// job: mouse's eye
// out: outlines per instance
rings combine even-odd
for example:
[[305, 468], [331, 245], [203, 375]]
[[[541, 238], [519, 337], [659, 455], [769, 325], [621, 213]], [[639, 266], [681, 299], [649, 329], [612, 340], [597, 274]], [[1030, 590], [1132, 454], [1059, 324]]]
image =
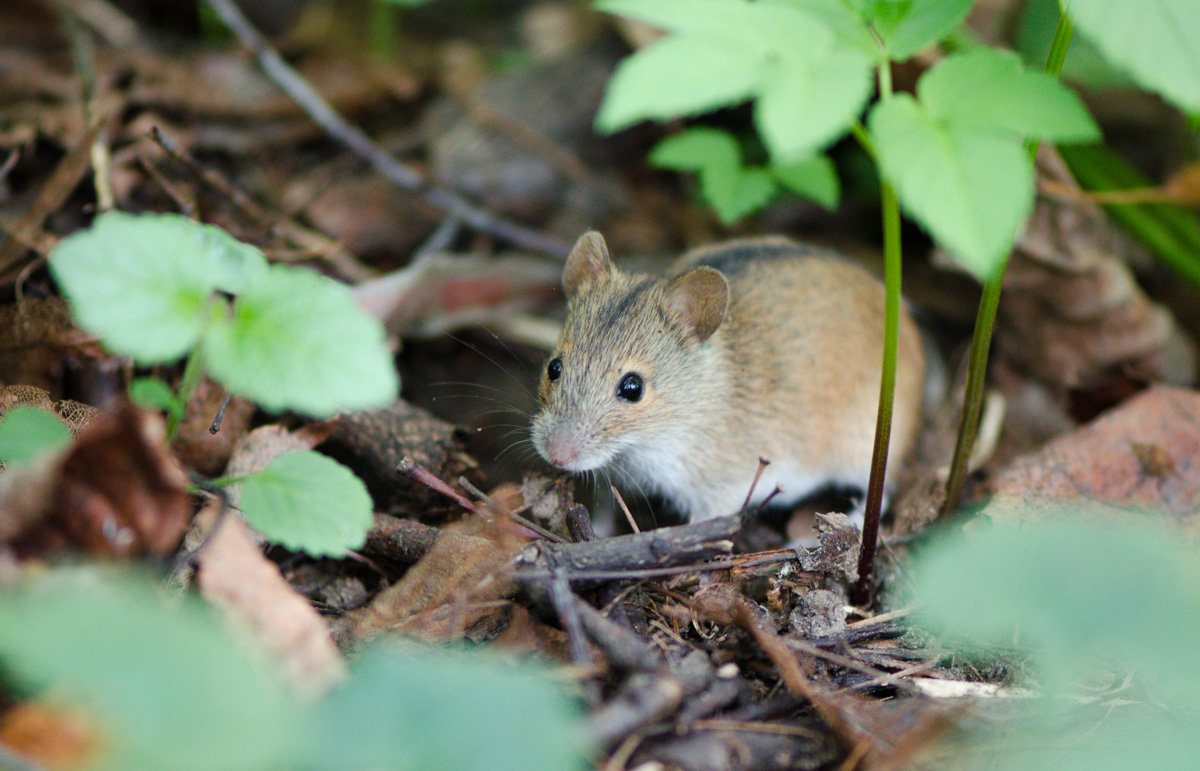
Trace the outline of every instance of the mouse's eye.
[[638, 373], [627, 373], [620, 381], [617, 388], [617, 396], [625, 401], [634, 402], [639, 401], [643, 394], [643, 379]]
[[562, 361], [561, 357], [556, 357], [547, 364], [547, 376], [550, 381], [554, 381], [558, 379], [562, 372]]

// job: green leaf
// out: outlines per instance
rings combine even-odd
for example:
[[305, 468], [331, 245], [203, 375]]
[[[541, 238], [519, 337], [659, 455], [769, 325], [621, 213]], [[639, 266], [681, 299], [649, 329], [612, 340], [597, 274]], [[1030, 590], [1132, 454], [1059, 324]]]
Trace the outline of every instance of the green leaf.
[[205, 336], [203, 347], [207, 370], [232, 390], [273, 411], [293, 409], [318, 417], [342, 410], [378, 407], [392, 402], [398, 393], [398, 378], [381, 323], [361, 310], [345, 287], [310, 270], [276, 265], [238, 297], [231, 316], [215, 318]]
[[709, 35], [666, 36], [621, 61], [609, 82], [605, 98], [596, 117], [596, 126], [602, 132], [614, 132], [644, 119], [665, 119], [696, 114], [747, 100], [763, 75], [763, 63], [759, 57], [727, 39]]
[[948, 125], [936, 119], [906, 94], [900, 94], [874, 107], [868, 124], [884, 176], [894, 185], [903, 208], [926, 228], [966, 269], [983, 281], [1008, 252], [1033, 205], [1033, 166], [1017, 138], [973, 127]]
[[182, 416], [185, 407], [177, 394], [165, 381], [156, 377], [142, 377], [134, 380], [129, 386], [129, 395], [132, 402], [145, 408], [162, 410], [177, 418]]
[[210, 251], [217, 264], [216, 287], [225, 292], [237, 295], [258, 280], [267, 272], [268, 266], [266, 258], [258, 248], [239, 241], [222, 228], [211, 225], [200, 225], [202, 238], [206, 249]]
[[[1041, 68], [1047, 60], [1060, 18], [1058, 0], [1026, 0], [1022, 7], [1020, 19], [1015, 34], [1014, 49], [1020, 53], [1026, 64], [1034, 68]], [[1129, 76], [1104, 59], [1094, 45], [1083, 35], [1073, 35], [1063, 65], [1060, 77], [1065, 81], [1082, 85], [1092, 89], [1114, 90], [1135, 88], [1133, 82]]]
[[1038, 523], [999, 523], [931, 543], [913, 567], [913, 579], [923, 616], [939, 630], [974, 642], [1010, 645], [1015, 640], [1036, 659], [1039, 681], [1052, 693], [1063, 697], [1078, 680], [1100, 665], [1131, 671], [1152, 686], [1153, 702], [1200, 712], [1194, 677], [1180, 678], [1183, 672], [1200, 674], [1193, 655], [1200, 643], [1200, 614], [1179, 610], [1200, 608], [1200, 570], [1195, 553], [1183, 547], [1178, 538], [1145, 521], [1122, 525], [1096, 515], [1086, 520], [1064, 506], [1050, 509]]
[[692, 127], [663, 140], [650, 152], [649, 159], [651, 163], [661, 168], [696, 171], [712, 167], [727, 168], [740, 165], [740, 150], [735, 139], [726, 131], [705, 127]]
[[713, 207], [722, 222], [730, 224], [759, 209], [771, 199], [776, 191], [776, 185], [768, 172], [761, 168], [743, 167], [740, 149], [735, 138], [726, 131], [696, 126], [662, 142], [651, 152], [650, 161], [662, 167], [698, 171], [701, 179], [701, 191], [704, 197]]
[[75, 318], [84, 329], [99, 336], [110, 349], [144, 364], [172, 361], [188, 352], [200, 335], [210, 297], [218, 279], [218, 266], [197, 224], [177, 215], [132, 215], [110, 211], [98, 217], [91, 227], [63, 239], [50, 253], [50, 268], [65, 296], [70, 300]]
[[25, 406], [15, 406], [6, 411], [0, 423], [0, 463], [12, 466], [25, 463], [41, 454], [55, 450], [70, 442], [71, 434], [65, 425], [58, 417], [43, 409]]
[[1200, 113], [1200, 4], [1192, 0], [1072, 0], [1065, 8], [1081, 33], [1099, 48], [1106, 58], [1129, 73], [1143, 87], [1159, 93], [1186, 112]]
[[861, 8], [855, 8], [854, 4], [840, 0], [759, 0], [767, 4], [786, 5], [815, 17], [832, 30], [840, 43], [873, 59], [879, 56], [879, 46], [866, 22]]
[[855, 50], [837, 49], [817, 61], [807, 56], [782, 55], [767, 73], [755, 109], [755, 123], [776, 163], [786, 163], [810, 155], [843, 134], [860, 113], [872, 91], [871, 61]]
[[301, 550], [313, 555], [341, 556], [346, 550], [360, 547], [373, 521], [372, 501], [362, 482], [346, 467], [327, 457], [313, 451], [291, 451], [280, 456], [259, 472], [242, 480], [238, 506], [252, 526], [269, 539], [294, 550]]
[[882, 40], [889, 59], [903, 61], [939, 42], [960, 26], [973, 4], [973, 0], [912, 0], [908, 2], [898, 2], [894, 0], [878, 0], [867, 5], [868, 19]]
[[188, 600], [169, 608], [148, 582], [135, 576], [87, 569], [59, 569], [0, 593], [0, 655], [6, 676], [28, 688], [47, 689], [47, 694], [85, 706], [105, 734], [102, 750], [106, 752], [98, 767], [120, 769], [183, 769], [224, 771], [298, 767], [300, 759], [295, 749], [299, 714], [290, 700], [248, 655], [236, 649], [220, 623], [198, 604]]
[[747, 23], [754, 11], [751, 4], [742, 0], [601, 0], [593, 5], [596, 10], [641, 21], [665, 31], [681, 33], [700, 33], [741, 40], [751, 49], [763, 49], [762, 44], [757, 41]]
[[983, 47], [948, 57], [926, 73], [918, 82], [918, 99], [931, 113], [959, 125], [975, 125], [1012, 131], [1025, 137], [1062, 142], [1091, 142], [1101, 138], [1099, 129], [1079, 98], [1069, 89], [1045, 73], [1024, 71], [1016, 54]]
[[411, 656], [383, 645], [366, 651], [357, 661], [349, 682], [323, 702], [308, 733], [315, 748], [308, 754], [313, 769], [494, 769], [498, 771], [557, 771], [584, 768], [580, 706], [540, 669], [530, 666], [510, 666], [481, 656], [442, 652]]
[[774, 165], [770, 167], [770, 172], [781, 185], [795, 193], [816, 202], [827, 209], [833, 209], [837, 205], [840, 194], [840, 185], [833, 162], [825, 155], [816, 155], [797, 162], [780, 166]]
[[726, 225], [731, 224], [764, 206], [776, 193], [776, 185], [771, 176], [765, 169], [757, 167], [746, 167], [731, 175], [707, 174], [702, 176], [702, 191], [707, 199], [713, 206], [720, 220]]

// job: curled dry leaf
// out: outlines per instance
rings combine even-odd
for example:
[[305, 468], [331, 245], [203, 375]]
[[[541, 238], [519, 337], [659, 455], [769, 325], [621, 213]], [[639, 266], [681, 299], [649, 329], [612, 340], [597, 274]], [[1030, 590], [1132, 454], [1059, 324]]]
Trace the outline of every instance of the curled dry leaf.
[[[1119, 379], [1183, 384], [1192, 382], [1195, 372], [1195, 344], [1165, 308], [1145, 297], [1122, 258], [1135, 247], [1114, 228], [1097, 207], [1077, 202], [1061, 202], [1043, 197], [1038, 203], [1025, 233], [1019, 240], [1006, 272], [997, 339], [1000, 353], [1019, 367], [1052, 384], [1067, 389], [1097, 390]], [[1057, 157], [1044, 153], [1038, 157], [1042, 171], [1062, 181], [1071, 179]]]
[[287, 680], [300, 695], [311, 698], [319, 696], [343, 678], [345, 669], [325, 623], [310, 603], [293, 589], [282, 576], [278, 567], [263, 555], [244, 524], [236, 517], [228, 516], [217, 523], [218, 503], [212, 502], [196, 517], [197, 524], [212, 535], [197, 555], [198, 583], [202, 594], [236, 626], [248, 632], [281, 663]]
[[65, 550], [75, 550], [101, 556], [167, 555], [171, 553], [183, 534], [192, 510], [186, 475], [166, 449], [164, 427], [159, 416], [126, 404], [115, 412], [95, 417], [66, 451], [0, 476], [0, 541], [7, 541], [21, 557]]

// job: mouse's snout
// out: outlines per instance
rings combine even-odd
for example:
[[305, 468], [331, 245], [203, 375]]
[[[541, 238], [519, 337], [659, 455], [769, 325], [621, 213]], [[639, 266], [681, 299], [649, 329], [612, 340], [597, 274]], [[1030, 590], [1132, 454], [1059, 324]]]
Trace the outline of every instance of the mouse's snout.
[[594, 432], [575, 422], [562, 419], [556, 419], [543, 412], [535, 419], [532, 432], [534, 445], [539, 454], [548, 462], [557, 467], [568, 471], [579, 472], [595, 469], [604, 465], [609, 459], [595, 438]]

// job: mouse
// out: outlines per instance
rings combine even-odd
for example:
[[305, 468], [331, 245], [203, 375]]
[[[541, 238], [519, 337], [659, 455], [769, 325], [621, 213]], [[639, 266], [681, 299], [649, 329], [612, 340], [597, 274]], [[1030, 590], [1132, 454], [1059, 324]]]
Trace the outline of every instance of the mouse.
[[[660, 276], [622, 270], [614, 264], [602, 234], [592, 231], [581, 236], [567, 257], [561, 277], [568, 308], [559, 340], [541, 373], [531, 431], [534, 448], [545, 461], [566, 472], [607, 474], [620, 487], [658, 495], [690, 521], [728, 515], [762, 503], [778, 489], [770, 504], [788, 505], [831, 486], [867, 489], [880, 390], [885, 291], [879, 278], [834, 252], [776, 236], [740, 239], [692, 249]], [[922, 421], [925, 357], [920, 332], [907, 309], [902, 309], [888, 470], [893, 472], [913, 443]], [[768, 461], [755, 485], [761, 459]]]

